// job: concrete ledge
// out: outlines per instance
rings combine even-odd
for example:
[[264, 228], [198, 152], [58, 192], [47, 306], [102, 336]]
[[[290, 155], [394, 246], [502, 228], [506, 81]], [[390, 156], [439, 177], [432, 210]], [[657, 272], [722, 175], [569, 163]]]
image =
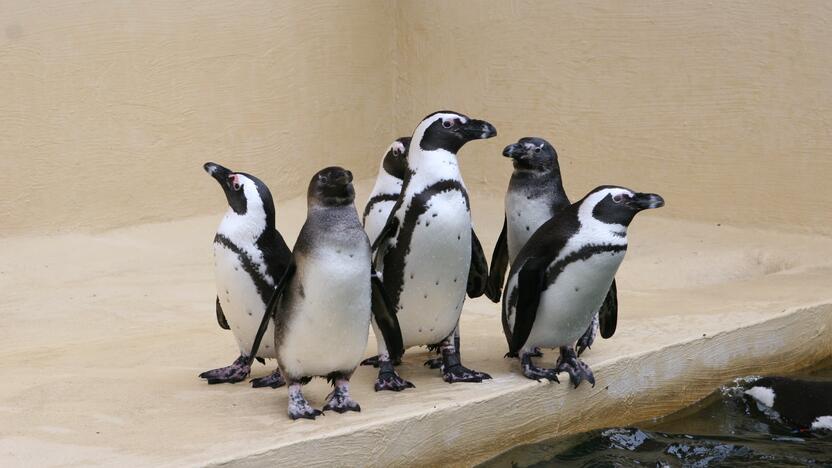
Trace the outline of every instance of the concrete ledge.
[[315, 455], [311, 465], [354, 464], [360, 462], [380, 466], [438, 465], [466, 466], [483, 461], [516, 445], [609, 426], [624, 425], [674, 412], [705, 397], [720, 385], [737, 376], [793, 372], [832, 356], [832, 302], [788, 311], [776, 317], [728, 331], [602, 362], [594, 366], [595, 373], [604, 377], [596, 388], [582, 386], [575, 390], [564, 384], [519, 382], [516, 375], [502, 375], [496, 379], [496, 389], [489, 388], [478, 398], [441, 402], [419, 414], [404, 414], [379, 420], [374, 424], [287, 444], [280, 444], [246, 456], [218, 461], [216, 465], [261, 466], [288, 466]]
[[[599, 383], [595, 388], [533, 382], [521, 377], [516, 360], [506, 360], [497, 306], [484, 299], [466, 302], [462, 323], [463, 362], [490, 373], [495, 379], [481, 384], [444, 384], [435, 371], [422, 367], [427, 351], [409, 349], [400, 371], [418, 387], [400, 394], [372, 392], [374, 370], [362, 367], [353, 378], [354, 394], [364, 410], [356, 414], [329, 414], [314, 422], [291, 422], [286, 415], [286, 390], [254, 389], [245, 384], [209, 386], [195, 377], [200, 371], [230, 362], [236, 356], [232, 338], [214, 323], [210, 242], [218, 216], [163, 224], [136, 226], [102, 233], [2, 239], [0, 275], [0, 344], [0, 466], [132, 465], [177, 466], [190, 465], [343, 465], [474, 464], [517, 444], [610, 425], [623, 425], [669, 413], [703, 397], [719, 385], [738, 375], [790, 372], [832, 356], [832, 239], [705, 224], [645, 216], [632, 228], [630, 250], [619, 275], [621, 317], [619, 330], [611, 340], [599, 340], [585, 356]], [[489, 250], [498, 233], [497, 199], [473, 198], [478, 234]], [[304, 217], [304, 200], [291, 200], [278, 207], [278, 219], [286, 239], [294, 239]], [[330, 388], [318, 379], [305, 392], [314, 406], [321, 406]], [[266, 375], [272, 368], [257, 365], [252, 376]], [[552, 363], [555, 354], [548, 351], [542, 361]]]

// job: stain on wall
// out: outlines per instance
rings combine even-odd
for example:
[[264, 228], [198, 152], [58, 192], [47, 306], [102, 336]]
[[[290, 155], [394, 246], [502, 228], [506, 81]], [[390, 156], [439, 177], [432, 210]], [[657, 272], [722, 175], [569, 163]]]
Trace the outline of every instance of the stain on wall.
[[8, 181], [0, 202], [0, 234], [98, 229], [217, 212], [219, 202], [213, 182], [201, 173], [201, 164], [210, 159], [263, 176], [280, 200], [303, 193], [311, 173], [328, 164], [348, 165], [359, 178], [374, 176], [380, 155], [393, 137], [409, 133], [422, 116], [439, 108], [450, 108], [489, 120], [498, 127], [499, 137], [465, 147], [460, 156], [467, 183], [479, 190], [503, 192], [511, 170], [500, 149], [520, 136], [541, 135], [558, 147], [567, 189], [574, 199], [603, 182], [663, 193], [668, 202], [664, 215], [832, 234], [832, 183], [832, 47], [832, 4], [825, 2], [737, 1], [733, 2], [501, 1], [456, 2], [401, 0], [262, 2], [108, 2], [17, 2], [0, 0], [0, 170]]

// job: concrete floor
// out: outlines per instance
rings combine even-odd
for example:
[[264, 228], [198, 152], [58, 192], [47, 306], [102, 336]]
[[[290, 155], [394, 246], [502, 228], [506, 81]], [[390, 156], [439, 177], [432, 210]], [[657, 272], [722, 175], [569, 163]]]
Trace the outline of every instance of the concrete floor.
[[[499, 307], [483, 298], [466, 302], [462, 323], [463, 360], [470, 367], [491, 373], [494, 379], [480, 384], [445, 384], [436, 372], [422, 366], [427, 351], [412, 348], [399, 372], [417, 387], [399, 394], [373, 392], [374, 369], [360, 368], [352, 385], [363, 412], [341, 415], [330, 413], [314, 422], [288, 420], [286, 389], [253, 389], [246, 384], [208, 386], [196, 376], [201, 371], [230, 363], [237, 353], [231, 335], [215, 323], [211, 239], [222, 212], [219, 192], [217, 215], [164, 224], [140, 225], [101, 233], [3, 239], [0, 245], [0, 414], [0, 466], [155, 465], [172, 466], [232, 463], [243, 465], [396, 465], [441, 463], [469, 466], [516, 444], [605, 426], [626, 424], [669, 413], [707, 395], [720, 384], [740, 375], [789, 372], [832, 357], [832, 239], [666, 219], [661, 210], [639, 216], [630, 230], [630, 249], [618, 276], [620, 307], [619, 329], [613, 339], [600, 341], [584, 356], [596, 373], [597, 387], [539, 383], [521, 377], [516, 361], [503, 359], [506, 348], [500, 325]], [[489, 253], [502, 221], [499, 198], [473, 197], [478, 234]], [[305, 215], [305, 200], [294, 199], [278, 205], [278, 225], [289, 243], [295, 238]], [[330, 388], [320, 379], [309, 385], [306, 394], [313, 406], [321, 407]], [[253, 376], [262, 376], [273, 369], [256, 364]], [[543, 361], [552, 361], [556, 355], [548, 351]]]

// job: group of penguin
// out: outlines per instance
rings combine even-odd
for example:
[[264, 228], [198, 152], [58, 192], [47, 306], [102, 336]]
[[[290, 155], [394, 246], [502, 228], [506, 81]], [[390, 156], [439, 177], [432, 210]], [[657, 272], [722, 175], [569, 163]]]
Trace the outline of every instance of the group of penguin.
[[[592, 370], [577, 356], [592, 344], [598, 326], [604, 338], [614, 334], [617, 318], [615, 275], [627, 249], [627, 229], [637, 212], [663, 206], [662, 197], [615, 186], [600, 186], [572, 204], [563, 189], [556, 150], [542, 138], [524, 138], [506, 147], [502, 154], [513, 161], [514, 170], [505, 199], [505, 221], [489, 265], [472, 224], [469, 196], [456, 157], [465, 143], [496, 136], [494, 125], [447, 110], [425, 116], [410, 137], [395, 140], [384, 155], [375, 185], [361, 218], [355, 206], [352, 172], [340, 167], [323, 168], [312, 177], [307, 192], [307, 218], [291, 251], [276, 229], [274, 201], [267, 186], [257, 177], [208, 162], [203, 167], [222, 187], [229, 207], [214, 237], [214, 267], [217, 290], [216, 315], [220, 327], [232, 330], [241, 354], [231, 365], [199, 374], [210, 383], [238, 382], [248, 377], [253, 360], [278, 359], [275, 372], [252, 381], [253, 386], [275, 388], [288, 384], [288, 412], [291, 419], [314, 418], [321, 413], [304, 398], [301, 387], [315, 377], [326, 377], [333, 385], [322, 411], [361, 411], [349, 393], [349, 379], [360, 363], [378, 367], [375, 390], [400, 391], [414, 386], [395, 370], [406, 348], [427, 345], [440, 355], [425, 364], [439, 369], [445, 382], [480, 382], [490, 375], [464, 366], [461, 361], [459, 320], [465, 298], [485, 295], [494, 302], [502, 301], [502, 320], [509, 356], [519, 358], [523, 375], [531, 379], [558, 381], [557, 373], [565, 371], [576, 388], [584, 379], [594, 385]], [[559, 348], [561, 354], [554, 368], [537, 367], [531, 359], [542, 355], [539, 348]], [[376, 335], [378, 355], [362, 361], [371, 323]]]

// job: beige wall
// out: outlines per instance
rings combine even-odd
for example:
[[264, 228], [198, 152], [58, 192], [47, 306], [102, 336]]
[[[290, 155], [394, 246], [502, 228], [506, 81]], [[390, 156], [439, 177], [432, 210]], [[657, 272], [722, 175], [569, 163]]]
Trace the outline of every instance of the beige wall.
[[332, 164], [349, 165], [368, 175], [378, 164], [366, 155], [378, 156], [392, 136], [393, 5], [384, 1], [227, 2], [223, 1], [37, 1], [0, 1], [0, 171], [8, 184], [0, 199], [0, 235], [24, 231], [94, 229], [216, 212], [223, 201], [214, 183], [201, 171], [202, 162], [213, 160], [263, 176], [281, 199], [302, 192], [315, 169]]
[[715, 222], [755, 223], [832, 234], [832, 2], [744, 1], [720, 2], [685, 1], [501, 1], [456, 2], [403, 0], [398, 11], [400, 61], [396, 83], [399, 128], [436, 107], [449, 107], [492, 120], [499, 132], [498, 138], [466, 148], [461, 159], [468, 181], [487, 180], [493, 190], [503, 191], [508, 175], [507, 162], [498, 156], [503, 144], [528, 134], [547, 138], [558, 148], [567, 189], [574, 199], [603, 182], [663, 193], [669, 204], [662, 215], [697, 218]]
[[6, 177], [6, 189], [0, 200], [0, 235], [37, 230], [95, 229], [218, 211], [216, 189], [200, 170], [201, 162], [214, 160], [261, 175], [281, 199], [301, 192], [313, 171], [330, 163], [350, 166], [360, 178], [373, 175], [379, 154], [392, 137], [410, 132], [422, 115], [441, 108], [455, 109], [494, 122], [500, 136], [465, 148], [461, 159], [467, 182], [480, 190], [503, 191], [510, 169], [499, 153], [503, 145], [525, 134], [547, 137], [558, 148], [567, 188], [574, 199], [598, 183], [615, 183], [662, 193], [669, 202], [664, 214], [718, 222], [755, 223], [832, 234], [832, 183], [832, 135], [832, 4], [825, 2], [740, 1], [728, 2], [421, 1], [173, 2], [0, 2], [0, 170]]

